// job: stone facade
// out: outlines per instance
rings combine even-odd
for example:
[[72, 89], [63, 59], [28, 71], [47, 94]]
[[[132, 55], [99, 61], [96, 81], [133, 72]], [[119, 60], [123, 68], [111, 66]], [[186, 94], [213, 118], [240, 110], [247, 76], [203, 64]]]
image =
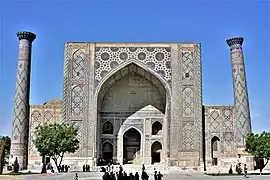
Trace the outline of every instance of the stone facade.
[[[219, 166], [229, 166], [233, 164], [237, 163], [237, 159], [231, 157], [237, 157], [238, 152], [237, 149], [237, 144], [235, 140], [236, 138], [236, 125], [234, 111], [234, 106], [204, 106], [204, 111], [205, 123], [204, 125], [205, 129], [204, 133], [205, 145], [205, 159], [206, 169], [214, 165]], [[216, 159], [216, 162], [213, 161]]]
[[[63, 120], [68, 122], [72, 121], [83, 124], [81, 144], [82, 151], [79, 157], [88, 157], [88, 159], [94, 159], [102, 156], [102, 147], [99, 145], [108, 140], [115, 147], [113, 154], [116, 162], [122, 163], [123, 159], [123, 142], [122, 144], [123, 133], [130, 128], [135, 128], [140, 132], [144, 146], [140, 152], [140, 163], [151, 164], [151, 147], [153, 142], [151, 135], [151, 123], [156, 117], [150, 111], [159, 110], [162, 121], [162, 132], [165, 139], [161, 140], [162, 149], [161, 153], [165, 158], [161, 163], [165, 165], [176, 166], [186, 164], [194, 166], [198, 166], [203, 157], [202, 150], [202, 112], [201, 77], [201, 65], [200, 44], [194, 43], [166, 44], [152, 44], [148, 43], [140, 44], [126, 44], [116, 43], [112, 44], [96, 43], [67, 43], [65, 49], [64, 99], [63, 114]], [[115, 132], [110, 136], [100, 134], [103, 122], [110, 121], [113, 125]], [[147, 106], [149, 113], [136, 115]], [[129, 120], [134, 114], [137, 122]], [[190, 131], [196, 132], [191, 134]], [[152, 110], [148, 105], [152, 106]]]
[[41, 161], [42, 163], [42, 159], [40, 156], [33, 142], [34, 138], [34, 133], [38, 125], [48, 123], [46, 124], [55, 123], [61, 123], [61, 111], [62, 101], [56, 99], [45, 103], [41, 105], [31, 105], [30, 109], [29, 128], [28, 150], [28, 161], [29, 165], [28, 168], [33, 168], [37, 166], [40, 167], [42, 166]]
[[[36, 123], [53, 122], [74, 122], [79, 129], [80, 148], [76, 153], [65, 156], [63, 163], [80, 168], [86, 163], [95, 165], [99, 158], [108, 159], [121, 164], [126, 163], [150, 165], [154, 163], [166, 167], [172, 166], [197, 170], [208, 169], [214, 166], [225, 166], [237, 163], [237, 156], [245, 135], [251, 130], [247, 92], [242, 51], [238, 51], [243, 43], [237, 38], [226, 40], [231, 48], [233, 73], [238, 72], [241, 76], [233, 74], [235, 106], [202, 106], [201, 46], [197, 43], [83, 43], [69, 42], [65, 44], [63, 102], [55, 101], [42, 105], [35, 105], [31, 106], [29, 149], [29, 162], [38, 163], [34, 161], [41, 160], [31, 142], [32, 133]], [[235, 51], [239, 54], [236, 58]]]

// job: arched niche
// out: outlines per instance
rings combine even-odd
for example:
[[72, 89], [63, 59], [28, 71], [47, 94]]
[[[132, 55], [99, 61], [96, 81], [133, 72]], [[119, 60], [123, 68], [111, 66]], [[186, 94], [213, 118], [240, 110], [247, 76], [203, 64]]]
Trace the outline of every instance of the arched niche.
[[124, 133], [123, 138], [123, 158], [124, 164], [134, 164], [140, 159], [141, 143], [141, 136], [140, 132], [136, 129], [134, 128], [130, 128]]
[[111, 122], [107, 121], [104, 123], [103, 122], [102, 129], [102, 134], [113, 134], [113, 124]]
[[161, 135], [162, 133], [162, 126], [161, 122], [157, 121], [155, 121], [152, 125], [152, 135]]
[[212, 165], [214, 166], [218, 165], [219, 152], [220, 144], [220, 139], [216, 136], [214, 136], [211, 140], [211, 149]]
[[151, 160], [152, 158], [151, 164], [160, 163], [161, 161], [161, 160], [162, 144], [160, 142], [156, 141], [152, 144], [151, 149]]
[[108, 164], [108, 162], [112, 162], [113, 158], [113, 145], [109, 142], [107, 141], [103, 143], [102, 148], [102, 156], [104, 157], [102, 157]]

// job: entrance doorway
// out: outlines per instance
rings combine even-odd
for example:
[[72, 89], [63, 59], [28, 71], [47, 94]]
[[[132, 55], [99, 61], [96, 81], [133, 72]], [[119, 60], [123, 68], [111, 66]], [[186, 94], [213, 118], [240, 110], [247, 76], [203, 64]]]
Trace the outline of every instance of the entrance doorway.
[[140, 152], [141, 140], [141, 136], [139, 132], [136, 129], [132, 128], [130, 129], [124, 133], [123, 140], [123, 150], [124, 156], [123, 163], [126, 164], [135, 164], [138, 159], [139, 161], [140, 157]]
[[156, 141], [156, 142], [153, 143], [151, 149], [151, 154], [152, 160], [151, 164], [160, 163], [161, 161], [161, 155], [162, 147], [161, 143], [160, 143]]
[[111, 143], [107, 142], [105, 142], [102, 147], [103, 157], [104, 160], [107, 165], [109, 162], [111, 163], [113, 159], [113, 147]]

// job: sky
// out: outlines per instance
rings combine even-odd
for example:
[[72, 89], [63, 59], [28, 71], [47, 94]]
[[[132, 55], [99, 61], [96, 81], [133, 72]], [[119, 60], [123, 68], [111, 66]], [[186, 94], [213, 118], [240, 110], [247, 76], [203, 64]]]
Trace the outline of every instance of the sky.
[[197, 42], [202, 44], [203, 104], [208, 105], [233, 105], [233, 90], [229, 48], [226, 42], [227, 38], [241, 36], [245, 38], [243, 46], [252, 122], [253, 132], [270, 131], [270, 42], [269, 13], [270, 1], [266, 0], [166, 0], [124, 0], [120, 1], [112, 0], [45, 0], [0, 0], [0, 7], [0, 135], [11, 135], [11, 129], [13, 114], [13, 105], [15, 89], [18, 51], [18, 40], [15, 34], [19, 31], [32, 31], [38, 36], [33, 43], [31, 78], [30, 99], [30, 104], [40, 104], [56, 98], [62, 99], [63, 78], [64, 43], [69, 41], [116, 42]]

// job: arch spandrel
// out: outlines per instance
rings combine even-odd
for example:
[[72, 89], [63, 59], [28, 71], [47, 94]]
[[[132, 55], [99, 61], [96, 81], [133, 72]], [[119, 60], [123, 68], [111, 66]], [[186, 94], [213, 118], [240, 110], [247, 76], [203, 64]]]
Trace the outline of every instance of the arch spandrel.
[[168, 83], [170, 83], [171, 79], [171, 47], [96, 47], [95, 50], [95, 88], [101, 85], [105, 78], [111, 75], [116, 71], [114, 70], [119, 68], [122, 64], [128, 64], [131, 62], [138, 64], [142, 64], [153, 71], [157, 75], [162, 79]]
[[141, 137], [143, 136], [143, 125], [135, 125], [129, 126], [131, 125], [126, 125], [125, 127], [125, 125], [121, 127], [119, 131], [118, 136], [122, 136], [128, 131], [132, 129], [134, 129], [140, 133]]

